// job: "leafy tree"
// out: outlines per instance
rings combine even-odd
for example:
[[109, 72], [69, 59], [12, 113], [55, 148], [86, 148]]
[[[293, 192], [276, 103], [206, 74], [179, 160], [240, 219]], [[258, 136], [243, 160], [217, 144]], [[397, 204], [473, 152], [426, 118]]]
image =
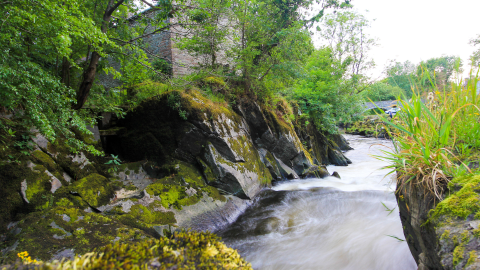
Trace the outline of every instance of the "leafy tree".
[[389, 85], [394, 86], [400, 87], [405, 93], [407, 98], [409, 98], [413, 95], [412, 88], [416, 80], [415, 71], [417, 70], [417, 66], [406, 60], [404, 63], [392, 61], [386, 68], [386, 73], [387, 77], [386, 80]]
[[454, 56], [443, 56], [441, 57], [428, 59], [427, 61], [421, 62], [417, 69], [417, 76], [422, 86], [428, 88], [432, 88], [431, 83], [435, 83], [438, 89], [446, 89], [451, 78], [455, 71], [461, 72], [462, 62], [461, 58]]
[[312, 54], [308, 61], [305, 69], [307, 74], [306, 78], [300, 81], [293, 89], [292, 96], [298, 103], [302, 111], [308, 114], [318, 127], [330, 133], [337, 133], [336, 123], [339, 121], [349, 122], [355, 119], [356, 115], [361, 111], [360, 101], [355, 95], [351, 95], [351, 91], [344, 78], [346, 71], [349, 66], [349, 61], [340, 62], [335, 56], [333, 50], [329, 47], [323, 47]]
[[365, 30], [370, 27], [369, 21], [362, 15], [351, 11], [342, 11], [326, 15], [322, 20], [318, 29], [325, 42], [332, 48], [334, 57], [342, 62], [350, 58], [350, 63], [347, 72], [353, 88], [358, 90], [358, 86], [365, 82], [366, 77], [365, 72], [374, 66], [373, 60], [369, 58], [368, 53], [371, 48], [377, 45], [376, 40], [368, 35]]
[[[253, 0], [234, 0], [233, 7], [234, 20], [238, 23], [234, 26], [233, 37], [234, 44], [231, 53], [236, 61], [236, 67], [241, 73], [247, 88], [257, 88], [256, 84], [267, 78], [270, 73], [281, 70], [286, 71], [279, 66], [286, 61], [303, 61], [305, 55], [300, 49], [305, 48], [307, 53], [311, 51], [311, 40], [307, 41], [304, 36], [297, 40], [289, 38], [298, 34], [304, 35], [307, 27], [321, 18], [325, 10], [329, 8], [343, 8], [349, 6], [349, 1], [335, 0], [320, 0], [316, 1], [306, 0], [288, 0], [284, 1], [272, 0], [257, 1]], [[322, 8], [310, 18], [302, 11], [311, 7], [315, 2]], [[287, 49], [291, 51], [290, 55], [286, 54]]]
[[[84, 107], [92, 89], [97, 92], [101, 92], [100, 87], [94, 83], [98, 72], [112, 73], [119, 79], [123, 73], [123, 82], [130, 85], [146, 79], [150, 65], [143, 47], [142, 39], [152, 34], [167, 30], [172, 24], [166, 18], [172, 17], [179, 8], [175, 9], [170, 3], [162, 3], [151, 8], [163, 10], [152, 17], [145, 16], [134, 2], [122, 0], [97, 1], [91, 0], [82, 1], [78, 0], [55, 1], [17, 0], [3, 2], [0, 8], [0, 46], [1, 50], [0, 65], [0, 105], [4, 110], [11, 111], [19, 109], [23, 111], [25, 124], [35, 127], [53, 141], [58, 134], [67, 137], [76, 150], [87, 147], [73, 138], [73, 134], [69, 131], [71, 127], [76, 127], [81, 131], [88, 133], [85, 125], [93, 123], [95, 111], [101, 109], [113, 110], [112, 105], [106, 102], [102, 103], [94, 102], [88, 110], [76, 111]], [[131, 14], [137, 14], [137, 24], [133, 27], [130, 18]], [[123, 70], [117, 71], [110, 65], [115, 62], [120, 64]]]
[[228, 50], [231, 43], [227, 38], [231, 33], [231, 11], [230, 7], [233, 1], [227, 0], [200, 0], [195, 2], [195, 8], [189, 9], [181, 16], [182, 24], [187, 26], [182, 36], [177, 45], [180, 49], [185, 49], [192, 55], [198, 58], [203, 58], [203, 65], [212, 68], [217, 68], [219, 55]]
[[[480, 49], [474, 51], [470, 57], [470, 65], [475, 68], [477, 68], [480, 64]], [[471, 40], [470, 43], [471, 45], [476, 46], [480, 44], [480, 36], [479, 34], [476, 38]]]
[[359, 95], [366, 101], [379, 101], [394, 100], [398, 98], [403, 98], [405, 95], [405, 91], [401, 88], [397, 86], [393, 86], [388, 84], [384, 82], [377, 82], [371, 85], [370, 85], [363, 91]]

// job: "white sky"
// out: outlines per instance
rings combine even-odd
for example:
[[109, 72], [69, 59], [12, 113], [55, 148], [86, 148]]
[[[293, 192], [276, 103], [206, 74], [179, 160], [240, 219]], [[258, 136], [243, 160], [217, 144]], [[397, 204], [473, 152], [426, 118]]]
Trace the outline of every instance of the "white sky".
[[382, 73], [388, 61], [394, 59], [401, 62], [408, 60], [415, 64], [428, 59], [445, 55], [454, 55], [462, 58], [465, 70], [464, 77], [469, 72], [468, 58], [476, 48], [468, 43], [480, 33], [480, 0], [352, 0], [351, 3], [358, 12], [366, 17], [371, 23], [370, 36], [378, 38], [379, 46], [373, 48], [370, 54], [377, 66], [372, 72], [372, 79], [382, 78]]

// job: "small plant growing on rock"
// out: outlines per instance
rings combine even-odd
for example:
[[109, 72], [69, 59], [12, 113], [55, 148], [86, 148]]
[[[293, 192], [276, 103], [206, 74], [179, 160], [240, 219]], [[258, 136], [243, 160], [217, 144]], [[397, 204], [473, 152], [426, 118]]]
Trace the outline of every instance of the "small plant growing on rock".
[[26, 264], [37, 263], [37, 261], [36, 259], [32, 259], [29, 255], [27, 251], [22, 252], [18, 253], [17, 252], [17, 256], [22, 260], [23, 264]]
[[118, 156], [118, 155], [116, 156], [112, 154], [111, 155], [112, 159], [105, 163], [107, 165], [112, 165], [112, 167], [108, 169], [108, 172], [111, 173], [116, 173], [118, 170], [118, 166], [121, 165], [121, 161]]

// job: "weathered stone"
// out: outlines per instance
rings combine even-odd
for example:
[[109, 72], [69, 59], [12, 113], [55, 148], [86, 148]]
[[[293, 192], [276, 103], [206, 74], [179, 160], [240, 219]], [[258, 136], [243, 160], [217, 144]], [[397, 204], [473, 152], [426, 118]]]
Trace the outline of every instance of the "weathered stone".
[[330, 162], [338, 166], [347, 166], [352, 163], [348, 158], [344, 156], [342, 152], [336, 149], [330, 148], [328, 150], [328, 154]]
[[341, 179], [341, 178], [338, 172], [334, 171], [331, 176]]
[[274, 156], [267, 150], [261, 147], [258, 151], [262, 161], [265, 165], [269, 171], [272, 177], [272, 180], [282, 180], [282, 174], [280, 170], [279, 166]]
[[315, 165], [310, 167], [306, 170], [304, 172], [301, 176], [303, 178], [324, 178], [330, 175], [325, 166], [317, 166]]
[[289, 180], [294, 179], [298, 179], [299, 177], [294, 170], [289, 167], [283, 163], [280, 159], [276, 159], [276, 156], [275, 158], [279, 166], [279, 169], [283, 179], [287, 179]]
[[298, 175], [302, 175], [307, 171], [313, 166], [308, 158], [306, 157], [305, 152], [301, 151], [294, 159], [293, 157], [292, 164], [293, 169]]
[[[212, 144], [209, 144], [205, 153], [204, 158], [207, 163], [212, 170], [217, 180], [212, 184], [221, 190], [244, 199], [250, 199], [254, 198], [261, 188], [262, 184], [259, 173], [246, 167], [246, 162], [236, 163], [226, 160], [216, 149]], [[256, 152], [253, 148], [248, 150]], [[264, 165], [261, 163], [256, 165]]]

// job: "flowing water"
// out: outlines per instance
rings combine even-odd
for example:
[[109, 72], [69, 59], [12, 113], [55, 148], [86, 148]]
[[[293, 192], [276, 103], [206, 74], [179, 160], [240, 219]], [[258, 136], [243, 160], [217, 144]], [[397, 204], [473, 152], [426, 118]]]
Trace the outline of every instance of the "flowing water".
[[387, 150], [392, 145], [390, 141], [346, 135], [353, 149], [345, 154], [354, 163], [346, 167], [328, 166], [329, 172], [337, 171], [342, 178], [329, 177], [322, 179], [314, 179], [291, 181], [279, 183], [271, 190], [264, 191], [259, 200], [251, 207], [234, 223], [223, 231], [217, 232], [228, 245], [238, 250], [250, 262], [255, 269], [319, 269], [338, 270], [342, 269], [369, 270], [413, 270], [417, 268], [405, 241], [398, 241], [404, 237], [393, 191], [395, 186], [391, 176], [384, 177], [389, 171], [381, 168], [388, 164], [369, 156], [381, 154], [381, 149]]

